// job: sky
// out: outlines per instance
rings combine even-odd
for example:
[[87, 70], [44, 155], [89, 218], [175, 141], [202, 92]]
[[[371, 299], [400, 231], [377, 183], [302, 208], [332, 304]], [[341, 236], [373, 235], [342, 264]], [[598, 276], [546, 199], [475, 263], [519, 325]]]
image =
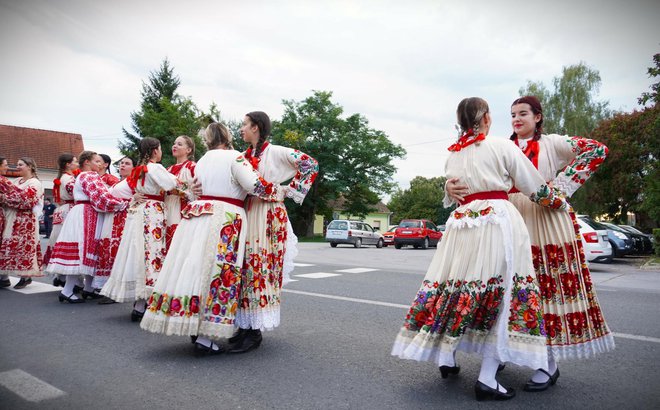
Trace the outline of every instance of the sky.
[[654, 81], [646, 75], [654, 54], [660, 52], [660, 0], [458, 1], [325, 1], [170, 1], [0, 0], [0, 124], [82, 133], [85, 148], [120, 158], [117, 146], [123, 128], [131, 128], [130, 113], [139, 109], [141, 84], [167, 57], [181, 81], [179, 93], [192, 99], [202, 111], [216, 102], [224, 119], [241, 120], [247, 111], [262, 110], [277, 120], [283, 113], [282, 100], [302, 101], [315, 90], [332, 91], [333, 101], [344, 108], [345, 117], [358, 112], [367, 118], [371, 127], [382, 131], [408, 151], [405, 159], [397, 160], [394, 179], [404, 190], [415, 176], [433, 177], [443, 175], [449, 146], [455, 138], [455, 108], [463, 97], [478, 96], [488, 100], [493, 119], [490, 136], [505, 137], [511, 134], [509, 106], [528, 80], [544, 82], [548, 88], [564, 67], [582, 62], [599, 71], [602, 80], [597, 100], [609, 102], [610, 108], [628, 112], [638, 108], [637, 99]]

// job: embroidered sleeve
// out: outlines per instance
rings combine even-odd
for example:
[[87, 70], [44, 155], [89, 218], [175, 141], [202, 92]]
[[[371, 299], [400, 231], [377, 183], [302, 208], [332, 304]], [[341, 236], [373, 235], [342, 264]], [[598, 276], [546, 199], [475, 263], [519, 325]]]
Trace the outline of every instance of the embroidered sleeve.
[[69, 197], [73, 198], [73, 194], [75, 182], [75, 178], [72, 177], [68, 179], [66, 184], [64, 186], [65, 191], [66, 191], [69, 196]]
[[553, 144], [558, 155], [563, 156], [568, 164], [555, 178], [553, 182], [553, 186], [557, 187], [569, 197], [586, 182], [596, 170], [604, 161], [608, 153], [608, 148], [603, 144], [595, 140], [579, 137], [562, 137], [556, 136]]
[[282, 201], [287, 188], [266, 181], [252, 166], [243, 155], [239, 155], [232, 164], [231, 169], [233, 179], [250, 194], [258, 197], [266, 201], [273, 202]]
[[83, 192], [88, 196], [92, 205], [97, 211], [104, 212], [110, 212], [123, 210], [127, 207], [128, 203], [125, 201], [110, 194], [109, 190], [101, 178], [90, 172], [79, 175], [79, 177]]
[[19, 210], [30, 210], [39, 203], [40, 197], [38, 190], [34, 186], [29, 186], [25, 189], [19, 188], [6, 178], [2, 177], [0, 180], [0, 200], [2, 201], [2, 205], [11, 208]]
[[567, 210], [569, 206], [562, 191], [555, 187], [550, 187], [544, 184], [534, 193], [530, 195], [530, 199], [534, 202], [541, 206], [559, 210]]
[[307, 194], [318, 174], [319, 168], [318, 162], [313, 158], [306, 154], [298, 150], [291, 149], [288, 155], [288, 162], [296, 169], [296, 173], [289, 186], [286, 196], [293, 199], [296, 203], [301, 204]]

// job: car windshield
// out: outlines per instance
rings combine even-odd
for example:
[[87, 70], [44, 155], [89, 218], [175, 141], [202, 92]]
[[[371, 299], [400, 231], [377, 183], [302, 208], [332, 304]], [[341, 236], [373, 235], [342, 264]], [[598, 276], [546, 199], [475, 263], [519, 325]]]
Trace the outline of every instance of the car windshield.
[[339, 230], [347, 230], [348, 228], [348, 223], [345, 221], [332, 221], [328, 226], [327, 230], [328, 229]]
[[588, 225], [595, 230], [608, 230], [607, 226], [595, 221], [592, 219], [588, 217], [581, 217], [580, 219]]
[[420, 221], [402, 221], [399, 226], [401, 228], [418, 228], [422, 226], [422, 222]]
[[625, 225], [623, 225], [621, 226], [631, 232], [638, 234], [644, 235], [645, 234], [635, 228], [631, 226]]
[[398, 227], [399, 226], [395, 226], [391, 228], [386, 232], [394, 232]]
[[620, 227], [611, 223], [608, 223], [604, 222], [603, 224], [609, 229], [623, 233], [629, 233], [624, 229], [623, 229]]

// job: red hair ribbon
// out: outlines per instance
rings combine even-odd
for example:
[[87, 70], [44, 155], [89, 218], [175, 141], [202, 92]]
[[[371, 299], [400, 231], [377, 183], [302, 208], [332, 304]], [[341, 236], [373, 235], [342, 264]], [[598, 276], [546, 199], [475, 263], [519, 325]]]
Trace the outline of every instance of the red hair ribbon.
[[448, 149], [451, 152], [457, 152], [466, 147], [477, 142], [481, 141], [485, 139], [485, 135], [482, 133], [473, 138], [469, 138], [474, 136], [474, 130], [470, 128], [467, 132], [460, 137], [457, 143], [451, 145]]
[[141, 165], [134, 168], [131, 173], [127, 178], [127, 183], [132, 190], [136, 190], [135, 189], [139, 180], [142, 179], [142, 186], [144, 186], [145, 181], [148, 170], [147, 165]]

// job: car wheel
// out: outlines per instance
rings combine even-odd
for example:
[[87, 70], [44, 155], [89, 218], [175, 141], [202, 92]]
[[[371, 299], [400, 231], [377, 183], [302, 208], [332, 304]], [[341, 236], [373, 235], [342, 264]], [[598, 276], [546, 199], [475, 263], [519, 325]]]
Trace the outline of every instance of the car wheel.
[[383, 240], [381, 239], [379, 239], [376, 245], [377, 248], [382, 248], [384, 245]]
[[429, 241], [428, 237], [425, 237], [421, 246], [422, 249], [427, 249], [429, 246]]
[[336, 248], [337, 247], [337, 243], [331, 242], [330, 245], [332, 248]]
[[395, 243], [395, 248], [397, 249], [401, 249], [402, 245], [397, 243]]
[[354, 243], [354, 247], [356, 248], [360, 248], [362, 244], [362, 241], [359, 237]]

